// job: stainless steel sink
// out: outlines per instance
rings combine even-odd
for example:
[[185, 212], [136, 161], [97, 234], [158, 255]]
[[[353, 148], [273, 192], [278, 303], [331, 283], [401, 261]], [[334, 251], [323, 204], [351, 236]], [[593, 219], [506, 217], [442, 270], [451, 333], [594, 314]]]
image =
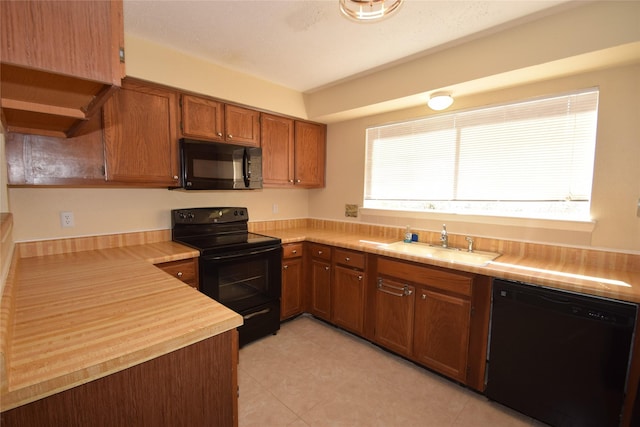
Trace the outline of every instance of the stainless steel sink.
[[445, 248], [438, 246], [417, 242], [407, 243], [400, 241], [392, 243], [379, 245], [378, 248], [394, 252], [432, 259], [441, 261], [478, 266], [484, 266], [501, 255], [498, 253], [479, 251], [469, 252], [455, 248]]

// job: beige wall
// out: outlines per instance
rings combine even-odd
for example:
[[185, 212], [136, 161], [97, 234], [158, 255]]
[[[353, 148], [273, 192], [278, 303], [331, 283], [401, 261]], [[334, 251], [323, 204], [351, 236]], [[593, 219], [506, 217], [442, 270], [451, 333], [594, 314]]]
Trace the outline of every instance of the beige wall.
[[[508, 220], [501, 218], [486, 218], [458, 215], [416, 214], [385, 216], [374, 213], [361, 215], [361, 221], [401, 226], [408, 224], [415, 228], [439, 230], [443, 222], [447, 222], [449, 232], [532, 241], [640, 252], [640, 219], [636, 215], [636, 208], [640, 193], [640, 64], [593, 72], [456, 99], [450, 111], [506, 102], [576, 89], [600, 86], [599, 114], [591, 214], [595, 225], [554, 221]], [[310, 192], [310, 211], [314, 217], [344, 219], [344, 203], [362, 203], [364, 172], [365, 130], [367, 126], [434, 114], [425, 106], [328, 125], [327, 189]]]
[[[252, 220], [284, 219], [306, 217], [344, 220], [344, 203], [361, 204], [364, 163], [364, 130], [365, 126], [429, 114], [425, 107], [401, 108], [391, 100], [446, 84], [437, 79], [425, 86], [424, 70], [433, 68], [433, 58], [447, 58], [437, 62], [439, 75], [451, 77], [461, 91], [453, 107], [460, 109], [595, 85], [602, 89], [592, 213], [595, 224], [581, 224], [451, 216], [403, 215], [385, 216], [370, 212], [355, 220], [436, 230], [446, 220], [451, 232], [628, 251], [640, 251], [640, 219], [636, 215], [636, 206], [640, 193], [640, 116], [638, 66], [583, 73], [572, 77], [550, 78], [577, 73], [576, 63], [588, 68], [605, 66], [605, 62], [594, 65], [592, 51], [598, 59], [607, 58], [602, 49], [624, 53], [606, 61], [608, 65], [639, 56], [640, 29], [632, 21], [640, 8], [638, 2], [591, 2], [527, 26], [517, 27], [441, 51], [438, 56], [431, 56], [306, 96], [277, 85], [230, 71], [199, 59], [130, 36], [126, 37], [127, 73], [132, 76], [296, 117], [347, 117], [342, 112], [357, 109], [368, 116], [347, 121], [343, 118], [331, 123], [328, 130], [327, 187], [319, 190], [268, 190], [245, 192], [179, 192], [160, 189], [9, 189], [7, 202], [14, 214], [14, 240], [19, 241], [169, 228], [169, 209], [196, 206], [240, 205], [249, 207]], [[59, 211], [74, 211], [76, 228], [62, 229], [59, 220]], [[370, 78], [388, 89], [379, 93], [367, 84]], [[512, 70], [523, 82], [514, 86], [514, 74], [505, 75], [505, 70]], [[375, 103], [384, 103], [387, 112], [393, 103], [394, 111], [378, 114], [381, 107]], [[555, 67], [537, 66], [539, 61], [551, 61]], [[4, 182], [0, 182], [2, 192], [1, 203], [6, 199]], [[574, 32], [574, 26], [580, 37], [564, 38]], [[562, 60], [563, 55], [577, 55], [569, 61]], [[273, 204], [278, 204], [278, 213], [273, 212]], [[475, 60], [470, 63], [468, 59], [471, 52]], [[547, 42], [541, 45], [536, 35]], [[500, 61], [489, 60], [492, 56], [499, 57]], [[540, 52], [548, 48], [553, 52]]]

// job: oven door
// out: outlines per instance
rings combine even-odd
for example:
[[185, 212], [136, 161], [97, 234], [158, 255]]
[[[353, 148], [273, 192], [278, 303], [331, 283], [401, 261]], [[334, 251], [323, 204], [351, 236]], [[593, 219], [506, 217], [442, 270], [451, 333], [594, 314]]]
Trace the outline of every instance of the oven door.
[[281, 262], [282, 250], [281, 246], [249, 249], [232, 253], [204, 256], [200, 258], [200, 291], [231, 309], [241, 314], [274, 301], [279, 303], [281, 290]]

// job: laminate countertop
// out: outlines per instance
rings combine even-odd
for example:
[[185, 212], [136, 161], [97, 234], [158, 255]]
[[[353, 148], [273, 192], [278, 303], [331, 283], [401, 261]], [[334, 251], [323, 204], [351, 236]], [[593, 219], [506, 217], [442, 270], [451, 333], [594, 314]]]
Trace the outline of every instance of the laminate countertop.
[[281, 238], [284, 244], [302, 241], [314, 242], [417, 262], [429, 265], [480, 274], [493, 277], [514, 280], [574, 292], [620, 300], [640, 304], [640, 255], [633, 255], [610, 252], [575, 250], [554, 246], [539, 246], [534, 250], [525, 250], [512, 253], [505, 251], [497, 258], [482, 266], [475, 266], [462, 263], [450, 262], [402, 253], [385, 248], [384, 245], [399, 240], [395, 237], [377, 237], [364, 233], [346, 233], [338, 231], [302, 227], [293, 229], [261, 229], [259, 233]]
[[242, 317], [153, 265], [158, 263], [196, 257], [199, 252], [171, 241], [141, 245], [17, 259], [6, 283], [2, 301], [2, 354], [1, 362], [2, 385], [0, 399], [2, 412], [144, 362], [240, 326]]

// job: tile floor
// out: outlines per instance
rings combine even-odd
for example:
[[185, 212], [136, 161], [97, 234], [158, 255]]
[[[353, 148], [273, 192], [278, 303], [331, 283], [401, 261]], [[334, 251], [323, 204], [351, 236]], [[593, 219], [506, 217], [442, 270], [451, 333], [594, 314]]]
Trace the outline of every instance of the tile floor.
[[422, 427], [443, 426], [461, 427], [544, 426], [538, 422], [488, 400], [482, 396], [383, 350], [368, 342], [324, 323], [306, 314], [283, 324], [277, 336], [270, 336], [247, 345], [240, 350], [239, 377], [240, 394], [239, 403], [239, 427], [259, 426], [263, 427], [346, 426]]

